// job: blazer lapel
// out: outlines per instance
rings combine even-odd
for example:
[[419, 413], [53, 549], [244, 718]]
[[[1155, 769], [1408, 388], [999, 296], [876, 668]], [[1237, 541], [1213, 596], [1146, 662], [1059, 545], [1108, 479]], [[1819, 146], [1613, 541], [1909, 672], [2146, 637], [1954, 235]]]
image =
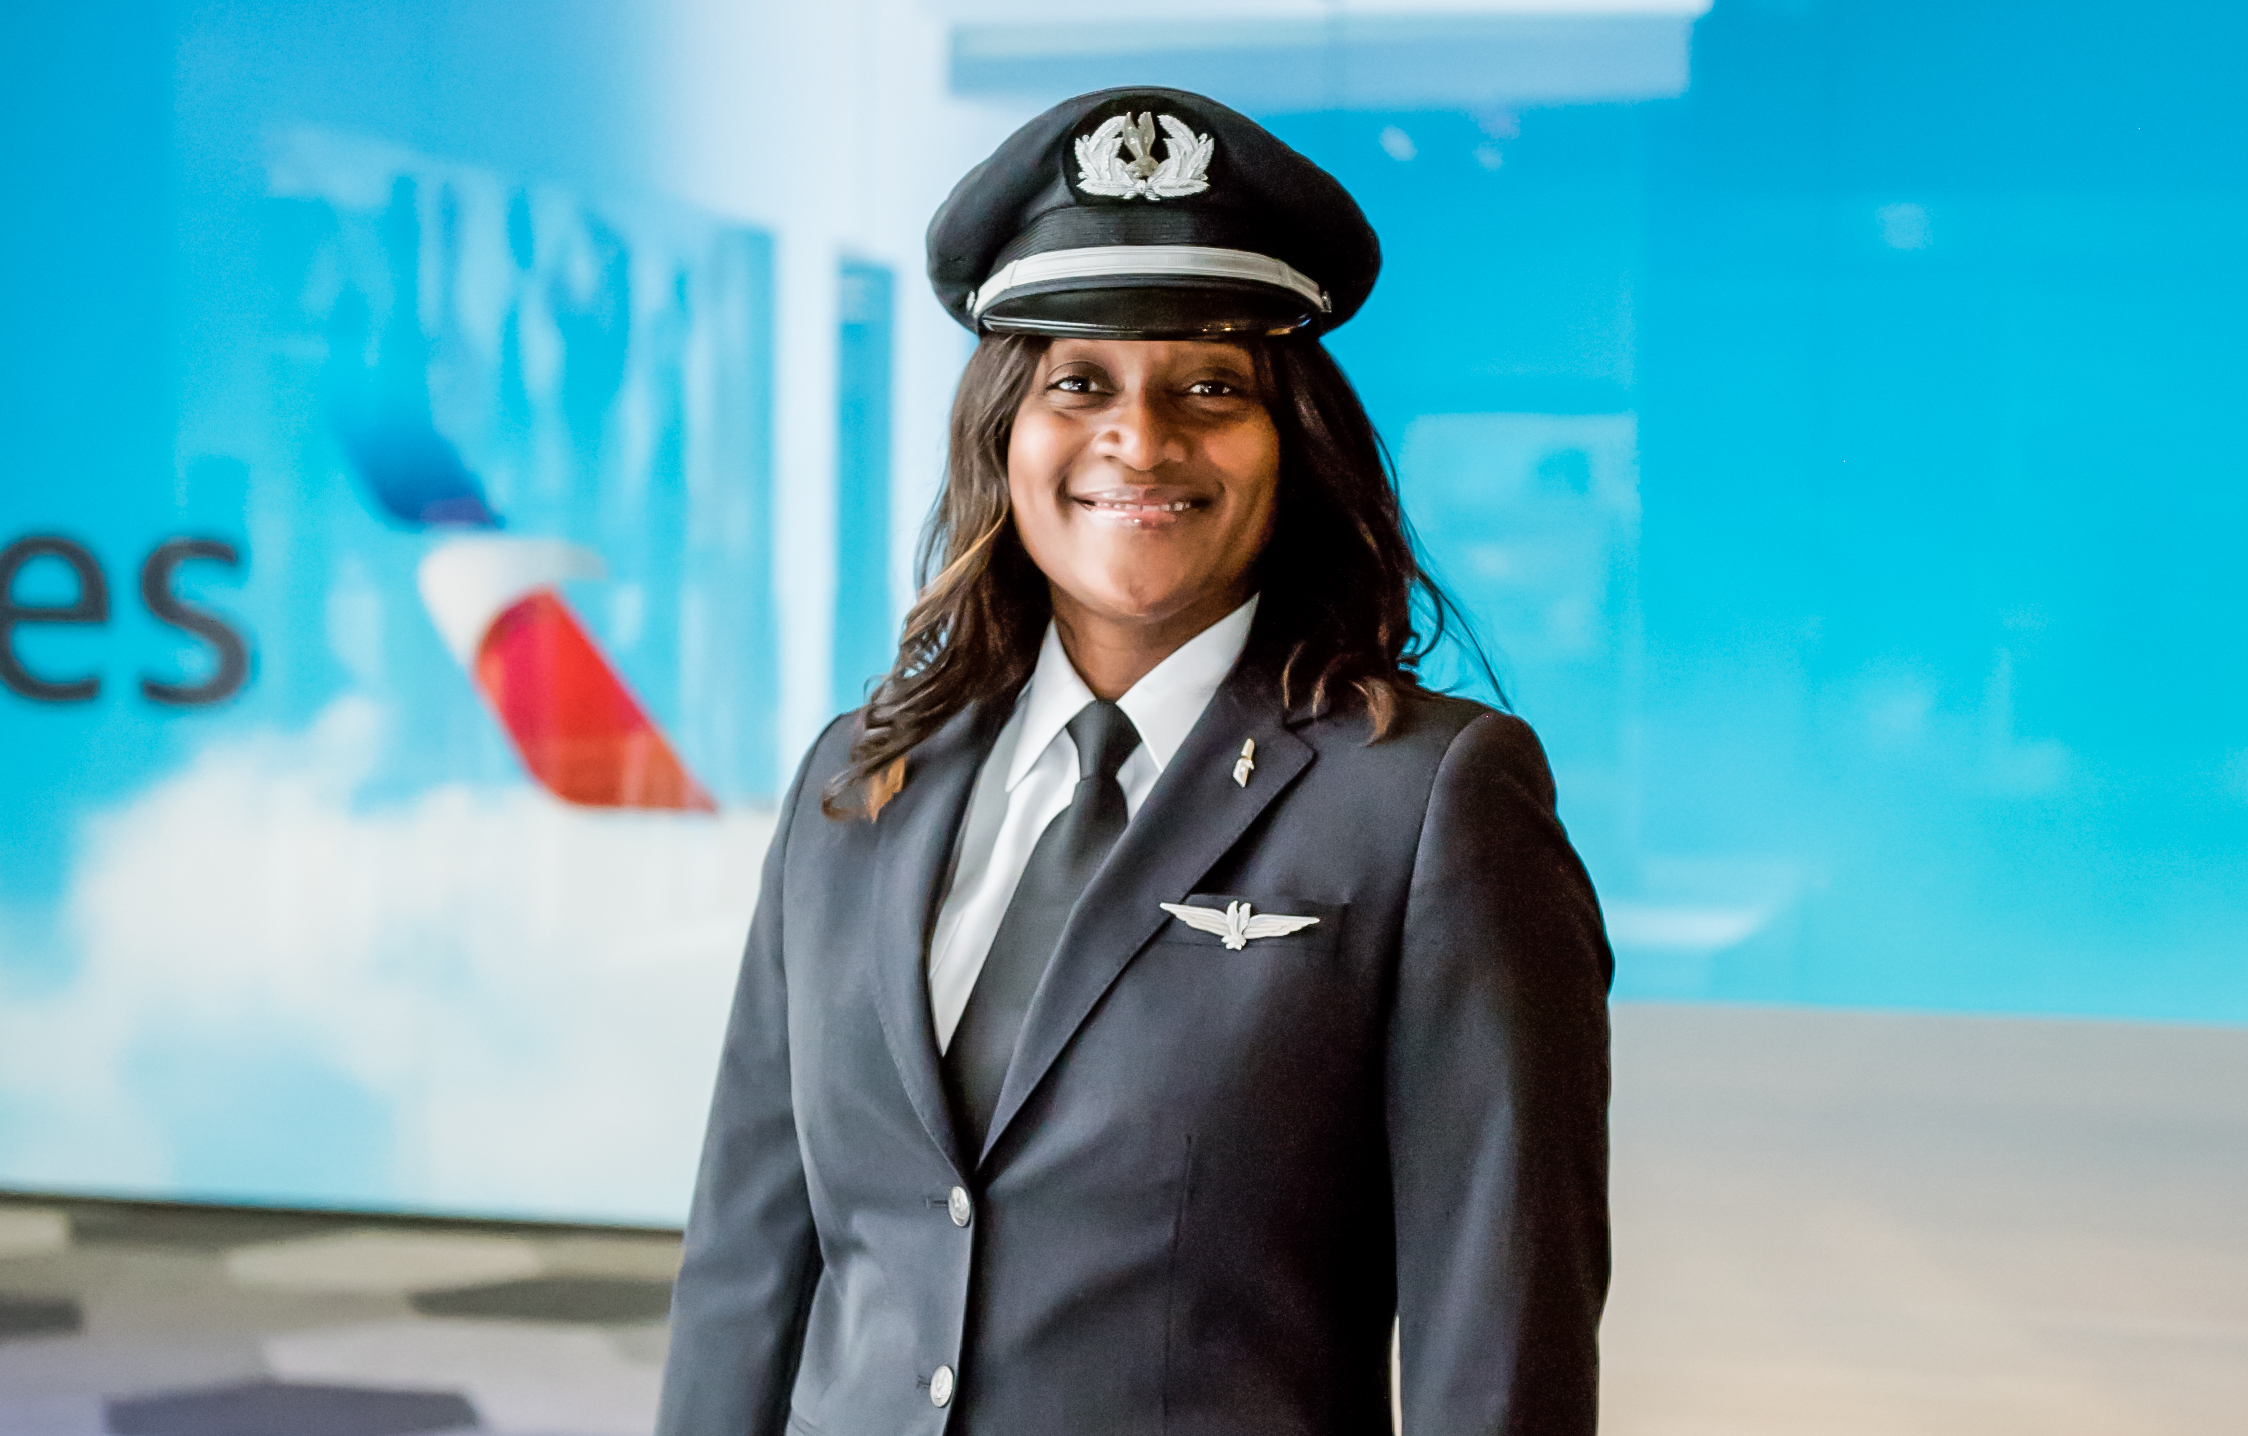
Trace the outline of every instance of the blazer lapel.
[[[1028, 1010], [979, 1162], [995, 1147], [1015, 1115], [1117, 977], [1168, 919], [1158, 903], [1182, 900], [1314, 758], [1314, 751], [1287, 728], [1276, 681], [1266, 666], [1245, 660], [1221, 687], [1080, 899]], [[1234, 783], [1231, 774], [1245, 738], [1255, 740], [1254, 770], [1246, 786]]]
[[872, 882], [876, 1005], [881, 1027], [909, 1099], [932, 1140], [962, 1172], [966, 1171], [943, 1086], [931, 1017], [927, 978], [927, 952], [930, 928], [969, 795], [1009, 704], [1001, 701], [977, 703], [955, 716], [909, 755], [909, 780], [876, 819], [877, 841]]

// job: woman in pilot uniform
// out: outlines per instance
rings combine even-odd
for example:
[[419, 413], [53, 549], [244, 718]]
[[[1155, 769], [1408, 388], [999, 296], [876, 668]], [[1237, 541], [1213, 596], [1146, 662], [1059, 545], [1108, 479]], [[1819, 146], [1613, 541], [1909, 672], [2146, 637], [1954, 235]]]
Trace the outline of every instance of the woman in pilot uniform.
[[896, 663], [865, 708], [836, 720], [808, 754], [779, 814], [729, 1027], [674, 1306], [662, 1436], [1378, 1432], [1390, 1429], [1392, 1319], [1407, 1432], [1586, 1434], [1595, 1429], [1596, 1333], [1609, 1271], [1605, 1187], [1609, 955], [1593, 891], [1560, 826], [1542, 750], [1520, 720], [1418, 684], [1414, 593], [1428, 595], [1372, 425], [1318, 338], [1359, 308], [1380, 263], [1374, 234], [1343, 189], [1248, 119], [1195, 94], [1147, 89], [1083, 95], [1032, 121], [961, 182], [929, 229], [929, 268], [940, 300], [982, 338], [958, 387], [947, 476]]

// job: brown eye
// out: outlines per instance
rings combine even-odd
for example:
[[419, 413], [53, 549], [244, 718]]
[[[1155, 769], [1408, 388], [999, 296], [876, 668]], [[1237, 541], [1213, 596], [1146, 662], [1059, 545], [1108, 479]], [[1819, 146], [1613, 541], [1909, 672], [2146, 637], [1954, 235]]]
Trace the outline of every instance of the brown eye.
[[1206, 398], [1229, 398], [1242, 396], [1244, 391], [1237, 385], [1226, 380], [1212, 378], [1196, 381], [1188, 386], [1187, 392], [1191, 397]]
[[1048, 390], [1074, 394], [1088, 394], [1094, 392], [1094, 386], [1090, 377], [1082, 374], [1068, 374], [1057, 377], [1048, 384]]

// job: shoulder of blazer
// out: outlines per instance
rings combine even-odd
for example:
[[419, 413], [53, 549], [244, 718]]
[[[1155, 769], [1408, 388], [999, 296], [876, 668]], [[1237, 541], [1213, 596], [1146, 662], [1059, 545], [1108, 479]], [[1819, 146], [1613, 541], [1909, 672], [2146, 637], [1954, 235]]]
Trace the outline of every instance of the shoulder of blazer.
[[833, 718], [806, 752], [778, 816], [780, 827], [791, 828], [806, 818], [827, 822], [820, 810], [821, 795], [827, 782], [846, 765], [861, 710], [851, 710]]
[[1556, 789], [1544, 748], [1529, 723], [1512, 714], [1486, 708], [1458, 730], [1447, 746], [1435, 777], [1438, 788], [1483, 794], [1488, 802], [1510, 793], [1527, 799], [1531, 806], [1551, 818], [1556, 808]]
[[[826, 784], [847, 765], [863, 708], [842, 713], [830, 722], [806, 753], [792, 789], [794, 801], [785, 803], [779, 821], [794, 832], [813, 822], [836, 826], [854, 826], [872, 833], [876, 825], [861, 819], [830, 819], [821, 811], [820, 800]], [[914, 781], [932, 751], [942, 751], [945, 761], [972, 761], [979, 764], [999, 726], [1012, 711], [1012, 693], [998, 701], [977, 699], [955, 714], [928, 739], [906, 755], [908, 784]]]
[[1389, 793], [1418, 792], [1432, 797], [1440, 787], [1464, 784], [1471, 788], [1494, 782], [1517, 787], [1550, 811], [1553, 803], [1553, 786], [1543, 749], [1527, 722], [1482, 702], [1422, 691], [1402, 697], [1393, 727], [1379, 741], [1369, 742], [1370, 723], [1363, 713], [1352, 712], [1313, 719], [1295, 731], [1319, 753], [1321, 764]]
[[1357, 749], [1384, 766], [1438, 762], [1461, 732], [1486, 715], [1512, 722], [1520, 722], [1482, 702], [1426, 691], [1401, 695], [1395, 721], [1379, 740], [1371, 741], [1371, 723], [1365, 712], [1354, 709], [1315, 717], [1294, 727], [1297, 735], [1319, 750], [1323, 761], [1350, 762], [1349, 753]]

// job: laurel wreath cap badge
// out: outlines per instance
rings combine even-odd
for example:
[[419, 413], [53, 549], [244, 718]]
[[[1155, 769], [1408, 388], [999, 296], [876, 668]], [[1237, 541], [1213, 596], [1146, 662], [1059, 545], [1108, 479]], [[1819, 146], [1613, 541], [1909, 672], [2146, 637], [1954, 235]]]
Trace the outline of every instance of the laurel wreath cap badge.
[[[1143, 198], [1151, 202], [1200, 194], [1209, 188], [1207, 172], [1215, 148], [1213, 136], [1197, 136], [1190, 126], [1171, 115], [1140, 114], [1136, 119], [1128, 113], [1107, 119], [1090, 134], [1075, 139], [1075, 156], [1079, 167], [1078, 186], [1088, 194], [1124, 199]], [[1153, 157], [1159, 123], [1166, 155], [1160, 161]], [[1131, 158], [1127, 161], [1122, 153], [1129, 147]]]

